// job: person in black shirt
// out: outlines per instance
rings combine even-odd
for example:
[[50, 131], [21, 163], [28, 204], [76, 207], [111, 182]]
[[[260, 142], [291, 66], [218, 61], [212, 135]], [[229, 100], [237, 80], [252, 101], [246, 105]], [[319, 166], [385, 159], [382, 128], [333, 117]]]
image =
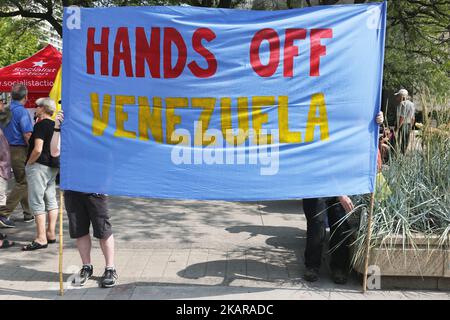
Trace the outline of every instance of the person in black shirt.
[[[24, 251], [28, 251], [46, 248], [49, 243], [56, 243], [56, 238], [55, 229], [57, 220], [58, 208], [58, 204], [56, 198], [56, 178], [59, 166], [59, 157], [51, 157], [50, 145], [54, 129], [54, 122], [51, 118], [56, 111], [56, 106], [54, 101], [49, 98], [41, 98], [36, 101], [37, 107], [36, 112], [38, 116], [39, 120], [35, 125], [30, 140], [27, 159], [25, 168], [28, 184], [28, 198], [30, 209], [34, 215], [36, 221], [37, 235], [34, 241], [22, 248]], [[46, 228], [46, 216], [48, 216], [48, 225]]]

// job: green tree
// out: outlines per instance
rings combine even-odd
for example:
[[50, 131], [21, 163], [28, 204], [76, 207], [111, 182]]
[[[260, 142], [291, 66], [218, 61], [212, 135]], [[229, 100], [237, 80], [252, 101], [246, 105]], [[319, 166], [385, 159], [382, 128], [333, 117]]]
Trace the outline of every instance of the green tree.
[[[422, 91], [424, 87], [429, 88], [433, 94], [442, 94], [450, 92], [450, 4], [448, 0], [394, 0], [388, 1], [387, 30], [385, 58], [384, 79], [383, 88], [389, 90], [398, 90], [401, 86], [414, 92]], [[291, 0], [286, 1], [276, 0], [253, 0], [253, 9], [264, 10], [272, 10], [294, 8], [309, 6], [375, 2], [379, 2], [380, 0]]]
[[390, 1], [388, 8], [388, 21], [385, 64], [385, 88], [397, 88], [401, 87], [410, 88], [415, 92], [420, 91], [425, 87], [429, 88], [434, 94], [442, 94], [450, 92], [450, 6], [448, 0], [407, 0], [403, 1]]
[[0, 56], [0, 68], [28, 57], [35, 53], [37, 51], [42, 48], [39, 40], [39, 36], [35, 31], [31, 31], [29, 27], [29, 22], [22, 19], [14, 20], [11, 18], [2, 18], [0, 21], [0, 37], [1, 41]]
[[245, 0], [188, 0], [184, 1], [170, 0], [3, 0], [0, 4], [0, 17], [8, 17], [19, 16], [26, 18], [44, 20], [51, 24], [62, 38], [62, 7], [74, 6], [87, 7], [124, 6], [176, 5], [185, 4], [195, 6], [226, 8], [232, 8]]

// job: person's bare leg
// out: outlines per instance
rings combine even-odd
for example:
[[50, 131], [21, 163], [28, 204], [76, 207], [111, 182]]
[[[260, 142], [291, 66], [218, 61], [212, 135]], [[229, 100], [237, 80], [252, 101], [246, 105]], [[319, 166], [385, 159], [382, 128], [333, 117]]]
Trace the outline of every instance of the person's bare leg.
[[76, 239], [76, 244], [82, 261], [83, 265], [90, 265], [91, 263], [91, 255], [90, 257], [91, 249], [91, 241], [90, 234], [88, 234], [84, 236]]
[[114, 268], [114, 252], [115, 248], [114, 243], [114, 237], [115, 236], [111, 235], [109, 237], [104, 239], [100, 239], [100, 244], [103, 254], [105, 258], [105, 264], [106, 268]]
[[36, 242], [42, 245], [43, 245], [47, 244], [46, 229], [46, 213], [41, 213], [43, 214], [39, 214], [35, 215], [35, 219], [37, 235], [35, 241]]
[[56, 226], [58, 215], [58, 209], [55, 209], [48, 212], [48, 224], [46, 234], [47, 239], [50, 240], [56, 239], [56, 234], [55, 229], [56, 231]]

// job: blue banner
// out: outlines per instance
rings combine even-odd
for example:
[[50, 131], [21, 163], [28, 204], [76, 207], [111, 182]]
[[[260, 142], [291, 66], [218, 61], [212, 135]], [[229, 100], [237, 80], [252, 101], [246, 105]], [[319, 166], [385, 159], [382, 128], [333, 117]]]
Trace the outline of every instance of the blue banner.
[[117, 195], [187, 199], [258, 200], [300, 198], [371, 193], [375, 183], [378, 130], [375, 119], [380, 107], [386, 19], [386, 2], [356, 5], [321, 6], [283, 11], [257, 11], [178, 7], [64, 8], [62, 106], [66, 115], [62, 130], [61, 189]]

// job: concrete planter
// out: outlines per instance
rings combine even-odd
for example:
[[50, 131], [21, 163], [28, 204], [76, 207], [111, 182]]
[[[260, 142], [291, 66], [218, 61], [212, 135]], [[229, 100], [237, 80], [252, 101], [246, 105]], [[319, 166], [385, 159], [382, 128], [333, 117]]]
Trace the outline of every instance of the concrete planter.
[[[369, 260], [369, 266], [377, 266], [380, 271], [383, 288], [403, 288], [426, 289], [437, 289], [450, 290], [450, 236], [444, 244], [439, 245], [439, 237], [426, 237], [419, 234], [414, 236], [412, 241], [403, 243], [403, 237], [388, 237], [384, 239], [371, 248]], [[359, 273], [363, 274], [365, 266], [361, 263], [353, 268]]]

